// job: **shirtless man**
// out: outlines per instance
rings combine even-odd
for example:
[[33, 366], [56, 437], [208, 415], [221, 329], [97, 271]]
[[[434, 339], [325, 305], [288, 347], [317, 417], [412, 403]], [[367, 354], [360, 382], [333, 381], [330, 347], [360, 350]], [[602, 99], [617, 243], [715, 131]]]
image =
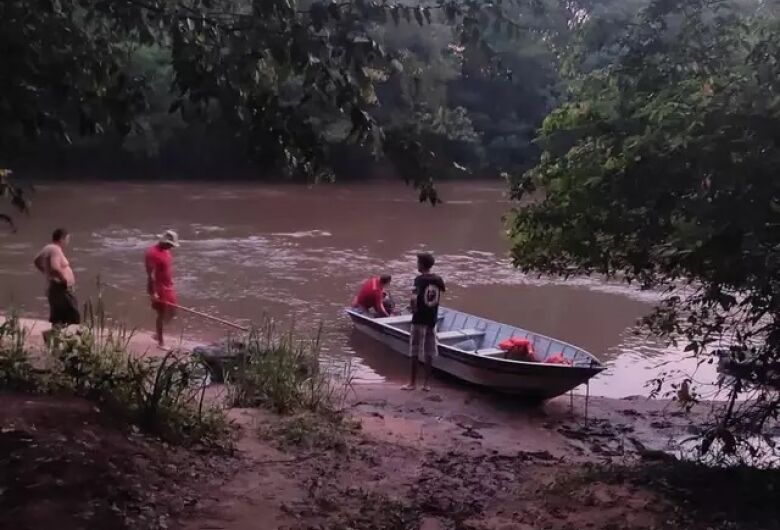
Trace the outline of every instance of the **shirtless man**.
[[156, 313], [156, 339], [160, 347], [164, 347], [163, 329], [165, 324], [169, 323], [174, 316], [177, 299], [173, 286], [172, 273], [172, 262], [171, 249], [179, 246], [178, 235], [174, 230], [169, 230], [159, 237], [159, 241], [147, 250], [145, 256], [145, 264], [147, 275], [147, 291], [151, 298], [152, 307]]
[[53, 333], [65, 326], [73, 324], [80, 324], [81, 318], [78, 307], [78, 303], [74, 293], [75, 283], [75, 276], [64, 252], [70, 241], [70, 236], [65, 228], [57, 228], [52, 235], [52, 242], [44, 246], [34, 260], [34, 265], [47, 278], [47, 295], [50, 311], [49, 320], [53, 328], [43, 334], [44, 340], [48, 343]]

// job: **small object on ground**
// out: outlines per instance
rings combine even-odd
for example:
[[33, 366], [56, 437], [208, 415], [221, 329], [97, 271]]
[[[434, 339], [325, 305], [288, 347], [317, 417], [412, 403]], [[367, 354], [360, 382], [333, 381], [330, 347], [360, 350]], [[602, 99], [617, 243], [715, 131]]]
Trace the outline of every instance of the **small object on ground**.
[[406, 384], [408, 385], [404, 385], [399, 389], [406, 391], [411, 391], [416, 390], [416, 386], [414, 385], [410, 385]]
[[551, 460], [555, 460], [555, 456], [546, 450], [540, 451], [527, 451], [529, 452], [519, 451], [518, 456], [522, 458], [526, 458], [542, 460], [550, 461]]
[[462, 437], [463, 436], [475, 439], [483, 439], [484, 437], [477, 431], [473, 429], [469, 428], [462, 433]]
[[634, 437], [629, 437], [628, 439], [635, 447], [639, 456], [644, 460], [652, 461], [675, 462], [678, 460], [674, 456], [662, 450], [648, 449], [641, 441]]
[[247, 357], [248, 353], [247, 346], [244, 342], [236, 340], [223, 340], [209, 345], [194, 347], [192, 355], [200, 360], [206, 365], [210, 372], [212, 381], [216, 383], [223, 383], [227, 372]]

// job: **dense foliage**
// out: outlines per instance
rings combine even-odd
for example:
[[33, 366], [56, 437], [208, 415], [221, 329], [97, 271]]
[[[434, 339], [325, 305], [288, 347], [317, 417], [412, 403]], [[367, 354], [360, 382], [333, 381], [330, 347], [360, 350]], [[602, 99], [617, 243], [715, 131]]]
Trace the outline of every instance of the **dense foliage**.
[[700, 0], [655, 0], [615, 42], [612, 60], [577, 77], [571, 87], [571, 99], [546, 117], [539, 137], [545, 148], [540, 164], [513, 183], [515, 197], [536, 199], [514, 213], [511, 222], [514, 261], [520, 268], [562, 275], [599, 273], [663, 290], [667, 293], [659, 310], [645, 322], [654, 333], [685, 339], [686, 350], [699, 355], [702, 362], [720, 353], [734, 359], [756, 361], [753, 378], [759, 389], [741, 408], [734, 403], [739, 394], [755, 387], [732, 382], [730, 405], [704, 447], [716, 438], [733, 448], [736, 433], [757, 432], [778, 415], [778, 393], [767, 382], [780, 357], [780, 27], [775, 5], [768, 2], [751, 4]]
[[[59, 157], [59, 145], [74, 143], [69, 159], [93, 165], [128, 152], [150, 160], [197, 158], [205, 146], [237, 165], [250, 157], [265, 174], [332, 179], [334, 163], [349, 145], [376, 157], [384, 155], [384, 131], [406, 134], [419, 129], [425, 138], [414, 138], [409, 146], [395, 143], [391, 152], [410, 180], [428, 182], [433, 171], [446, 176], [453, 169], [439, 157], [437, 166], [415, 167], [418, 152], [468, 152], [464, 159], [470, 169], [528, 167], [536, 154], [531, 134], [559, 95], [555, 52], [582, 17], [582, 2], [551, 0], [511, 0], [485, 3], [472, 0], [442, 0], [413, 4], [404, 2], [280, 0], [190, 0], [175, 2], [156, 0], [14, 0], [0, 4], [0, 52], [10, 59], [0, 64], [0, 162], [13, 165], [37, 152]], [[414, 122], [420, 114], [459, 116], [424, 131]]]

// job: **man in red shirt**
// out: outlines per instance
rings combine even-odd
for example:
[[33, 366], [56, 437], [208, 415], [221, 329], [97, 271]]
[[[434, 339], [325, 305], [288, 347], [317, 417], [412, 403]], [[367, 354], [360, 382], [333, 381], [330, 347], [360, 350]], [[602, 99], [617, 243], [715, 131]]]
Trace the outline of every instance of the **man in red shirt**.
[[352, 303], [353, 308], [362, 310], [367, 313], [373, 311], [379, 317], [385, 317], [390, 315], [384, 305], [384, 288], [391, 283], [391, 275], [384, 274], [380, 276], [370, 278], [362, 284], [358, 293]]
[[156, 313], [156, 338], [160, 347], [164, 347], [163, 327], [174, 317], [177, 300], [173, 286], [172, 273], [172, 262], [171, 249], [179, 246], [178, 236], [176, 232], [168, 229], [160, 238], [158, 242], [147, 250], [145, 254], [145, 264], [147, 275], [147, 290], [152, 302], [152, 307]]

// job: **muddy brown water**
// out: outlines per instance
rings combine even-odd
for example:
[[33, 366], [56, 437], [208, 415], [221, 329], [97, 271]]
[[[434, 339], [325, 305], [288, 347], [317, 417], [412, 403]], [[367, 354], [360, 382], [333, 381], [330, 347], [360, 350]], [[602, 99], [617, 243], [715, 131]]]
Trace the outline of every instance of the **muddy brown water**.
[[[55, 226], [66, 226], [74, 235], [69, 255], [78, 279], [79, 298], [95, 297], [97, 277], [123, 290], [104, 289], [104, 298], [111, 314], [138, 328], [152, 328], [153, 318], [146, 296], [142, 254], [164, 228], [177, 229], [183, 242], [174, 255], [175, 281], [181, 304], [241, 323], [258, 322], [266, 315], [276, 318], [284, 328], [294, 321], [299, 332], [311, 337], [322, 323], [322, 351], [333, 360], [349, 360], [359, 380], [402, 380], [407, 363], [380, 345], [353, 333], [343, 311], [363, 278], [386, 271], [394, 275], [391, 291], [403, 302], [415, 272], [415, 254], [424, 249], [436, 253], [438, 271], [448, 284], [445, 305], [565, 340], [590, 351], [606, 362], [610, 368], [591, 383], [591, 394], [615, 397], [648, 393], [645, 383], [663, 371], [683, 370], [698, 381], [711, 382], [713, 369], [687, 361], [676, 363], [684, 356], [680, 351], [634, 335], [631, 328], [637, 318], [649, 312], [657, 295], [594, 279], [550, 280], [525, 275], [511, 268], [502, 217], [512, 206], [501, 183], [454, 183], [440, 185], [446, 204], [433, 208], [418, 203], [412, 190], [397, 182], [384, 183], [323, 185], [314, 187], [275, 185], [179, 183], [130, 184], [112, 183], [47, 184], [37, 187], [31, 217], [20, 220], [18, 233], [0, 232], [0, 299], [6, 308], [16, 307], [25, 315], [45, 316], [44, 284], [30, 263]], [[226, 327], [183, 313], [174, 326], [175, 334], [206, 341], [225, 336]]]

